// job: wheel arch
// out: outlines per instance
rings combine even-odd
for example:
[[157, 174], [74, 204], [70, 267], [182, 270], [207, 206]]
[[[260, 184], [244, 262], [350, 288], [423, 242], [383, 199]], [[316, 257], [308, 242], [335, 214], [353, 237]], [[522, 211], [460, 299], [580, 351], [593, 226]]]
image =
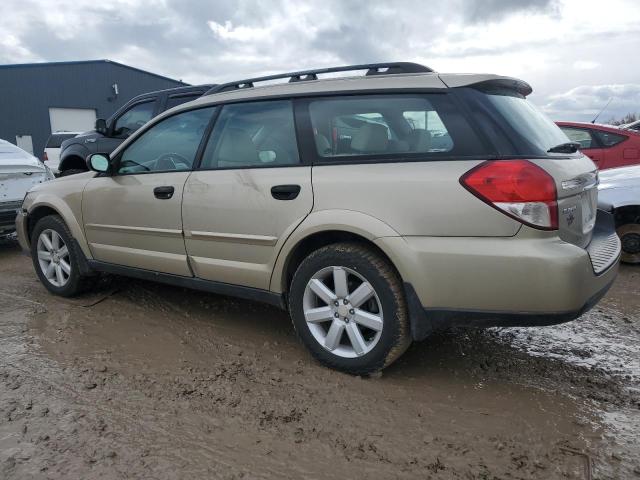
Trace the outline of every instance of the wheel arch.
[[361, 243], [375, 251], [385, 258], [394, 269], [402, 276], [393, 260], [393, 255], [375, 242], [376, 238], [387, 236], [399, 236], [399, 234], [388, 225], [377, 218], [359, 212], [326, 210], [311, 213], [291, 235], [284, 244], [276, 261], [270, 284], [271, 290], [280, 293], [286, 293], [296, 268], [305, 257], [314, 250], [330, 244], [349, 241]]
[[63, 157], [61, 157], [58, 168], [59, 171], [74, 169], [88, 170], [86, 163], [86, 157], [90, 152], [85, 149], [81, 147], [70, 147], [65, 153]]
[[73, 237], [81, 249], [86, 258], [92, 258], [91, 253], [82, 228], [76, 217], [70, 207], [56, 197], [48, 195], [46, 198], [39, 199], [37, 202], [29, 206], [27, 218], [27, 239], [30, 245], [33, 230], [38, 220], [49, 215], [59, 215], [68, 227]]

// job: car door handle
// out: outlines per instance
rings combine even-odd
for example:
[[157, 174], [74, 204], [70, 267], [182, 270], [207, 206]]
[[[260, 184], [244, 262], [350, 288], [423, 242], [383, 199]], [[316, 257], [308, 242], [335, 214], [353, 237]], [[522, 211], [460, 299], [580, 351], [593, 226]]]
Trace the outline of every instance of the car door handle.
[[168, 199], [172, 198], [173, 195], [175, 190], [173, 186], [162, 186], [158, 187], [155, 187], [153, 191], [156, 198], [161, 199]]
[[279, 200], [292, 200], [296, 198], [299, 194], [301, 189], [301, 185], [278, 185], [271, 188], [271, 193], [274, 199]]

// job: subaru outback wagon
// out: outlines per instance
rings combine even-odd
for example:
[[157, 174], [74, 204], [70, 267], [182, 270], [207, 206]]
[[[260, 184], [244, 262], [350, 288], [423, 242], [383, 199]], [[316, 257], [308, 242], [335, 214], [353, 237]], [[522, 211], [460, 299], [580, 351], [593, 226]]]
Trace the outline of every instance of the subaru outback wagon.
[[[108, 155], [95, 153], [87, 158], [91, 172], [58, 179], [34, 188], [26, 195], [18, 222], [20, 244], [30, 251], [38, 277], [51, 293], [70, 297], [88, 286], [97, 272], [118, 274], [272, 303], [288, 310], [299, 338], [319, 361], [331, 367], [359, 375], [378, 370], [396, 360], [411, 343], [439, 329], [454, 326], [505, 326], [544, 325], [573, 320], [593, 306], [605, 293], [616, 276], [621, 247], [610, 215], [597, 211], [597, 173], [595, 165], [559, 129], [524, 98], [533, 90], [524, 81], [493, 75], [438, 74], [420, 64], [400, 63], [350, 66], [277, 75], [217, 86], [201, 98], [161, 113]], [[317, 79], [323, 74], [346, 71], [365, 72], [356, 76]]]

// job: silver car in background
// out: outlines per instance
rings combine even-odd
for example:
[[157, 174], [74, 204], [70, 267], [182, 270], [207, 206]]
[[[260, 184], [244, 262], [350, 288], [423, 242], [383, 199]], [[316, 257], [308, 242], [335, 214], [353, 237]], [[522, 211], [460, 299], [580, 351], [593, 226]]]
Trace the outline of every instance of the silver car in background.
[[622, 248], [622, 262], [640, 265], [640, 165], [630, 166], [600, 171], [599, 200], [599, 208], [609, 212], [614, 215], [617, 232], [621, 240]]
[[27, 191], [35, 185], [54, 178], [51, 170], [35, 157], [27, 152], [8, 142], [0, 139], [0, 236], [15, 232], [15, 219]]

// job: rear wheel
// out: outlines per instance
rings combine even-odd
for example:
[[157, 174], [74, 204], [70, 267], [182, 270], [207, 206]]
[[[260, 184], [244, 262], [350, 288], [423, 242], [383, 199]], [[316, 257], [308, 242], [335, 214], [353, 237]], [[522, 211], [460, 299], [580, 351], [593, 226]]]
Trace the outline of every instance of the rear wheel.
[[314, 252], [302, 261], [293, 278], [289, 294], [289, 309], [297, 334], [316, 359], [327, 366], [353, 374], [368, 374], [388, 366], [404, 352], [410, 343], [407, 309], [401, 282], [396, 272], [382, 256], [365, 246], [355, 243], [345, 243], [326, 246]]
[[617, 229], [617, 233], [621, 240], [622, 250], [621, 260], [626, 263], [633, 264], [640, 264], [640, 224], [634, 223], [629, 223], [619, 226]]
[[40, 280], [49, 291], [58, 295], [68, 297], [76, 295], [89, 287], [91, 278], [80, 274], [79, 263], [81, 252], [78, 252], [71, 233], [62, 218], [56, 215], [51, 215], [42, 218], [35, 225], [31, 239], [31, 255], [35, 270]]

